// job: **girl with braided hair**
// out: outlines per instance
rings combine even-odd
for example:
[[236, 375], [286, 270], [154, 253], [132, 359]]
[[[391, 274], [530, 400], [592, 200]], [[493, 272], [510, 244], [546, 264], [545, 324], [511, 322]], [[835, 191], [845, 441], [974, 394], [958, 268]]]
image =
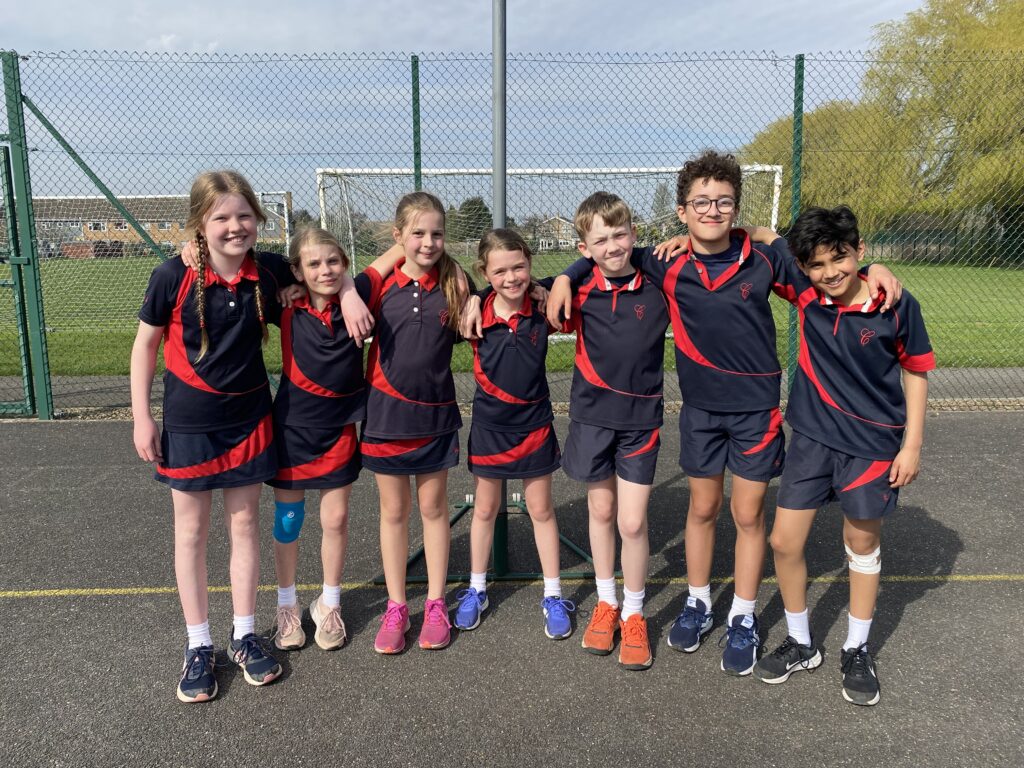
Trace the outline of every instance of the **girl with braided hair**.
[[[258, 224], [266, 219], [251, 186], [237, 171], [218, 171], [199, 174], [192, 187], [187, 228], [198, 256], [197, 270], [190, 269], [179, 259], [168, 259], [153, 271], [139, 315], [140, 322], [131, 357], [131, 386], [135, 447], [141, 459], [155, 463], [156, 479], [170, 486], [174, 513], [175, 573], [188, 636], [177, 698], [185, 703], [205, 701], [217, 696], [213, 643], [209, 629], [206, 554], [213, 490], [221, 489], [230, 543], [230, 573], [234, 623], [227, 656], [241, 668], [247, 682], [261, 687], [281, 675], [281, 665], [261, 647], [254, 630], [259, 558], [258, 512], [261, 483], [274, 477], [277, 466], [271, 419], [271, 396], [260, 345], [267, 340], [267, 322], [279, 322], [280, 308], [276, 296], [281, 285], [293, 282], [284, 260], [274, 254], [255, 254]], [[161, 339], [165, 366], [162, 434], [150, 412], [151, 386]]]

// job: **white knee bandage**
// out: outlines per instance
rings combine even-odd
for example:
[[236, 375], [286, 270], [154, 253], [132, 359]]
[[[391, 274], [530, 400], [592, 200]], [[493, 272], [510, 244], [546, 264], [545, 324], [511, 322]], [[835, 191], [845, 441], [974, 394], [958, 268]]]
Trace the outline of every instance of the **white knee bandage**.
[[873, 552], [866, 554], [856, 554], [848, 545], [845, 547], [848, 557], [848, 565], [850, 570], [860, 573], [870, 575], [879, 574], [881, 569], [880, 547], [877, 547]]

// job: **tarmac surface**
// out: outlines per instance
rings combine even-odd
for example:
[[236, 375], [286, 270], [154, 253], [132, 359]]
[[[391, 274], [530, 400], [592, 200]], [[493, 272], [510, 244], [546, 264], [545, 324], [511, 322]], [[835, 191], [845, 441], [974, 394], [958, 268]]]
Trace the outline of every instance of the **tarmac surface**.
[[[183, 706], [174, 697], [183, 644], [183, 622], [174, 588], [170, 496], [134, 454], [128, 422], [0, 422], [0, 606], [7, 643], [0, 683], [0, 764], [15, 766], [532, 766], [999, 766], [1024, 766], [1024, 682], [1019, 663], [1024, 611], [1024, 478], [1018, 457], [1024, 441], [1024, 413], [930, 413], [920, 479], [900, 494], [901, 509], [883, 527], [883, 589], [871, 639], [882, 686], [882, 701], [873, 708], [854, 707], [842, 699], [838, 652], [845, 635], [846, 578], [837, 508], [820, 512], [809, 548], [811, 627], [827, 652], [824, 667], [775, 687], [720, 672], [718, 642], [732, 594], [733, 525], [727, 513], [720, 517], [714, 571], [716, 629], [698, 652], [685, 656], [663, 643], [685, 593], [682, 533], [689, 492], [677, 465], [678, 433], [669, 416], [650, 510], [651, 572], [646, 609], [656, 658], [650, 671], [626, 672], [611, 657], [590, 656], [578, 644], [595, 598], [592, 580], [566, 581], [564, 595], [579, 605], [573, 638], [557, 643], [544, 638], [538, 582], [494, 583], [489, 588], [491, 607], [478, 630], [458, 635], [447, 650], [427, 652], [415, 646], [425, 588], [412, 586], [410, 650], [397, 657], [378, 657], [371, 646], [387, 593], [371, 581], [380, 574], [375, 484], [364, 472], [352, 496], [349, 555], [341, 604], [351, 640], [342, 650], [326, 654], [309, 641], [305, 649], [280, 656], [286, 675], [264, 689], [249, 686], [221, 651], [218, 655], [219, 698], [209, 704]], [[231, 618], [225, 532], [216, 509], [210, 544], [211, 624], [219, 649], [227, 641]], [[555, 501], [562, 533], [587, 548], [584, 488], [556, 474]], [[272, 496], [264, 493], [262, 573], [256, 628], [270, 631], [275, 604], [270, 539]], [[300, 599], [305, 605], [317, 596], [319, 577], [318, 524], [311, 503], [300, 552]], [[770, 560], [758, 607], [769, 650], [785, 637], [785, 622]], [[514, 513], [509, 518], [509, 560], [514, 570], [538, 569], [529, 520]], [[451, 571], [468, 570], [468, 514], [452, 528]], [[449, 496], [454, 505], [473, 489], [464, 466], [449, 476]], [[584, 570], [579, 558], [563, 548], [563, 568]], [[410, 539], [418, 546], [420, 529], [414, 513]], [[464, 584], [450, 584], [449, 605]], [[768, 503], [772, 511], [777, 484], [771, 484]]]

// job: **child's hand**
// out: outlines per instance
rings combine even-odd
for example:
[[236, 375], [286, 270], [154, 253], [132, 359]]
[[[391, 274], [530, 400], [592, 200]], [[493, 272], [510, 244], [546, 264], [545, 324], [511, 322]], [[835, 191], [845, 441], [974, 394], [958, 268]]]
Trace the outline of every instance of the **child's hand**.
[[474, 294], [471, 294], [464, 305], [459, 330], [463, 338], [468, 339], [478, 339], [482, 337], [482, 316], [481, 307], [482, 303], [479, 297]]
[[198, 254], [195, 245], [194, 240], [189, 240], [182, 249], [181, 256], [182, 261], [189, 269], [196, 270], [198, 269]]
[[898, 453], [891, 466], [889, 476], [889, 480], [891, 488], [898, 488], [908, 485], [914, 481], [919, 473], [920, 457], [920, 449], [905, 448]]
[[546, 309], [549, 293], [543, 286], [535, 282], [531, 284], [530, 298], [537, 302], [539, 311], [544, 313]]
[[347, 332], [358, 348], [362, 348], [364, 340], [370, 336], [374, 325], [374, 318], [354, 288], [350, 290], [342, 290], [340, 294], [340, 308]]
[[151, 463], [163, 461], [159, 428], [151, 415], [135, 421], [133, 436], [134, 443], [138, 456], [143, 460]]
[[556, 328], [562, 328], [564, 318], [565, 322], [570, 318], [572, 302], [572, 288], [570, 278], [560, 274], [555, 280], [547, 299], [545, 311], [549, 324]]
[[686, 252], [689, 238], [681, 236], [676, 236], [672, 238], [656, 245], [653, 252], [659, 261], [669, 260], [681, 255]]
[[898, 301], [902, 293], [902, 284], [888, 268], [880, 264], [873, 264], [868, 267], [867, 282], [870, 296], [872, 300], [877, 299], [880, 289], [885, 295], [885, 302], [881, 309], [885, 311]]
[[306, 296], [308, 292], [306, 288], [299, 284], [294, 284], [282, 288], [278, 293], [278, 300], [282, 307], [287, 308], [291, 307], [295, 301]]

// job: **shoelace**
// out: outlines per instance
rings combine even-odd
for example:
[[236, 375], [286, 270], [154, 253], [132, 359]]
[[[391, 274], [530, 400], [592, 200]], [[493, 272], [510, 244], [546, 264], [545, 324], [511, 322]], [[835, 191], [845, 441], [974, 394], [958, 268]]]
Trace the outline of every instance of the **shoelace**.
[[682, 626], [699, 626], [703, 623], [705, 614], [697, 609], [696, 606], [686, 605], [677, 621]]
[[208, 648], [199, 648], [188, 662], [186, 669], [183, 675], [188, 681], [194, 681], [200, 678], [208, 669], [213, 667], [214, 661], [213, 650]]
[[338, 633], [343, 631], [343, 623], [340, 614], [340, 607], [336, 606], [328, 608], [322, 624], [322, 631], [329, 633]]
[[841, 666], [841, 670], [844, 675], [851, 674], [855, 677], [870, 677], [871, 675], [868, 663], [868, 653], [866, 647], [866, 643], [859, 646], [850, 654], [846, 657]]
[[741, 625], [736, 627], [730, 626], [726, 629], [726, 632], [719, 641], [719, 647], [724, 642], [735, 647], [744, 648], [755, 643], [753, 627], [745, 627]]
[[617, 612], [615, 608], [609, 604], [603, 602], [599, 602], [594, 612], [593, 619], [593, 624], [600, 626], [607, 624], [610, 625], [617, 619]]
[[404, 628], [404, 619], [402, 606], [396, 605], [389, 605], [384, 615], [381, 620], [382, 628], [389, 630], [395, 630]]
[[479, 592], [471, 588], [462, 590], [456, 594], [456, 600], [458, 601], [460, 610], [465, 603], [470, 603], [475, 606], [479, 606]]
[[233, 650], [233, 659], [237, 662], [243, 662], [254, 658], [258, 659], [264, 656], [263, 651], [255, 634], [248, 634], [240, 640], [238, 648]]
[[622, 631], [622, 643], [630, 645], [640, 645], [647, 641], [647, 632], [646, 623], [642, 620], [631, 620], [625, 621]]
[[542, 603], [549, 614], [555, 614], [556, 619], [568, 619], [568, 612], [575, 612], [576, 608], [575, 604], [566, 599], [550, 597], [545, 599]]
[[430, 624], [443, 624], [450, 628], [451, 624], [448, 616], [447, 609], [443, 601], [439, 600], [437, 601], [427, 601], [425, 608], [425, 623]]
[[299, 618], [290, 610], [290, 606], [279, 606], [277, 612], [276, 618], [277, 628], [274, 637], [283, 637], [291, 634], [297, 630], [301, 625]]

